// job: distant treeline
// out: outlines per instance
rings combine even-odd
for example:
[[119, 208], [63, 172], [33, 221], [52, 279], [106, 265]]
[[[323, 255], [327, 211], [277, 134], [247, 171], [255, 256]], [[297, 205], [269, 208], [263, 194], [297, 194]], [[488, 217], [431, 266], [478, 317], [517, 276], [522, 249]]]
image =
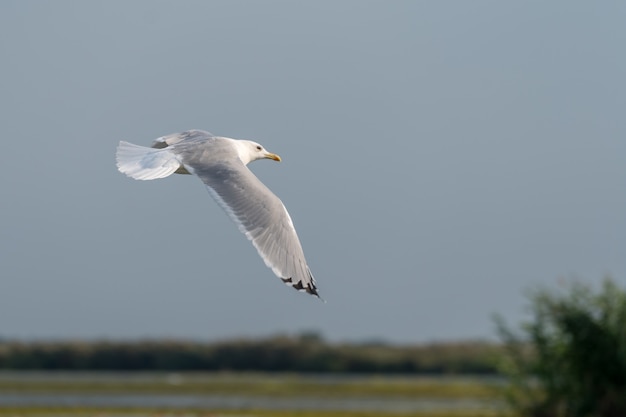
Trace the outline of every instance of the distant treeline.
[[421, 345], [390, 345], [383, 343], [360, 343], [340, 344], [328, 343], [316, 334], [305, 334], [298, 336], [279, 336], [256, 340], [235, 340], [218, 342], [160, 341], [155, 340], [128, 342], [96, 341], [17, 342], [13, 341], [0, 341], [0, 370], [110, 370], [129, 371], [133, 370], [174, 371], [255, 371], [278, 372], [343, 373], [491, 374], [496, 372], [494, 357], [500, 350], [497, 345], [483, 342], [436, 343]]

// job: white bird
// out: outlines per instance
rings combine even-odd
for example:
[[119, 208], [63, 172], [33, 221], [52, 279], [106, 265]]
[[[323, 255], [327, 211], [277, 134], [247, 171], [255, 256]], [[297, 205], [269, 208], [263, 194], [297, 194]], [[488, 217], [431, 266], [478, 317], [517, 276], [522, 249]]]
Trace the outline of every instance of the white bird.
[[306, 262], [302, 248], [292, 221], [284, 205], [245, 165], [259, 159], [282, 160], [279, 156], [266, 150], [256, 142], [215, 136], [205, 131], [191, 130], [162, 137], [155, 140], [151, 148], [136, 145], [122, 141], [118, 145], [116, 156], [119, 171], [136, 180], [149, 180], [166, 177], [174, 173], [197, 175], [203, 182], [211, 195], [252, 243], [267, 266], [286, 284], [300, 291], [304, 291], [319, 298], [314, 279]]

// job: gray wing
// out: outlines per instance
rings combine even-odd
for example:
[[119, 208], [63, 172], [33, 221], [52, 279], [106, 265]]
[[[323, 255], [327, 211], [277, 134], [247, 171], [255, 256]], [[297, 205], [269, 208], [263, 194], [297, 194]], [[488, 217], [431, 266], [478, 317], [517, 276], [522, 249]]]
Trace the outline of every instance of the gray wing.
[[172, 134], [160, 137], [154, 140], [151, 147], [156, 148], [163, 148], [174, 145], [184, 140], [204, 140], [216, 137], [209, 132], [201, 130], [189, 130], [184, 132]]
[[[160, 137], [154, 140], [150, 147], [160, 149], [168, 147], [173, 147], [183, 141], [196, 143], [209, 140], [215, 137], [212, 133], [201, 130], [189, 130], [184, 132], [172, 134]], [[183, 164], [174, 172], [178, 174], [191, 174]]]
[[301, 245], [291, 219], [281, 200], [277, 197], [242, 163], [230, 162], [207, 166], [193, 166], [194, 172], [205, 184], [209, 192], [218, 203], [238, 226], [240, 230], [251, 241], [266, 264], [284, 283], [297, 289], [319, 297], [314, 279], [307, 265]]

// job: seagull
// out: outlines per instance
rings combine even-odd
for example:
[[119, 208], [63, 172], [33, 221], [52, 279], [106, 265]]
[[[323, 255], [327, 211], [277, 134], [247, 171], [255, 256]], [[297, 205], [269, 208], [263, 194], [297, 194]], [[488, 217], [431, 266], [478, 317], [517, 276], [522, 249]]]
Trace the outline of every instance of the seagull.
[[315, 280], [306, 262], [302, 247], [290, 216], [281, 200], [254, 175], [246, 165], [250, 162], [261, 159], [282, 160], [279, 156], [266, 150], [262, 145], [252, 141], [220, 137], [201, 130], [191, 130], [161, 137], [155, 140], [150, 148], [120, 141], [116, 154], [117, 166], [119, 171], [136, 180], [150, 180], [164, 178], [174, 173], [196, 175], [202, 180], [210, 194], [252, 243], [267, 266], [287, 285], [319, 298]]

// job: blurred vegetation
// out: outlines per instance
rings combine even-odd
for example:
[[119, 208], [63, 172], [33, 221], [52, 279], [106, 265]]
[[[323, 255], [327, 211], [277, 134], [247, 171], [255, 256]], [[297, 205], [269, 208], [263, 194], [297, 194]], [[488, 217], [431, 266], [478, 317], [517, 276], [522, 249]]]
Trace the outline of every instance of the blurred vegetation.
[[513, 330], [498, 318], [499, 332], [505, 343], [505, 357], [501, 368], [511, 381], [506, 393], [509, 405], [518, 415], [529, 417], [626, 417], [626, 292], [607, 278], [598, 292], [581, 283], [570, 283], [559, 291], [540, 289], [529, 294], [531, 320], [523, 324], [520, 330]]
[[243, 398], [263, 397], [268, 398], [296, 398], [337, 399], [358, 398], [448, 400], [453, 402], [459, 400], [472, 400], [484, 402], [496, 401], [500, 380], [496, 378], [486, 378], [479, 376], [399, 376], [387, 375], [347, 376], [305, 375], [290, 373], [274, 373], [174, 372], [87, 372], [10, 372], [0, 373], [0, 393], [23, 394], [35, 394], [40, 393], [60, 395], [95, 394], [180, 395], [194, 395], [233, 396]]
[[495, 357], [500, 351], [500, 347], [492, 343], [478, 341], [399, 346], [382, 343], [347, 343], [339, 344], [327, 343], [316, 333], [307, 332], [296, 336], [279, 336], [255, 340], [244, 339], [210, 343], [182, 341], [162, 341], [152, 340], [129, 342], [98, 341], [90, 342], [82, 341], [36, 342], [0, 341], [0, 369], [13, 370], [105, 370], [133, 371], [139, 370], [170, 371], [252, 371], [275, 372], [332, 373], [450, 374], [492, 374], [496, 372]]
[[247, 410], [244, 415], [240, 410], [186, 410], [182, 413], [177, 410], [145, 409], [119, 409], [111, 408], [103, 409], [68, 407], [59, 408], [23, 407], [15, 408], [0, 408], [0, 417], [15, 417], [19, 416], [38, 417], [91, 417], [95, 416], [126, 417], [220, 417], [327, 417], [488, 417], [497, 415], [492, 411], [431, 411], [427, 410], [410, 412], [398, 411], [387, 412], [375, 411], [338, 411], [316, 410], [259, 410], [255, 409]]

